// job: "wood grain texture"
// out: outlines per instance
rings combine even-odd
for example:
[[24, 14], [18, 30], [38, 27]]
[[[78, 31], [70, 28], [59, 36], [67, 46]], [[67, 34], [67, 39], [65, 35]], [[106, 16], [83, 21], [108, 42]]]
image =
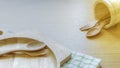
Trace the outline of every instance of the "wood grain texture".
[[[79, 46], [80, 47], [82, 47], [77, 51], [80, 51], [87, 54], [97, 57], [102, 59], [101, 68], [120, 68], [120, 30], [119, 32], [120, 28], [120, 24], [118, 24], [118, 25], [107, 30], [105, 30], [103, 29], [101, 33], [100, 35], [99, 33], [99, 35], [92, 38], [84, 38], [83, 36], [84, 41], [88, 43], [83, 43], [81, 41], [81, 44], [84, 44]], [[79, 33], [81, 34], [85, 36], [85, 34]]]

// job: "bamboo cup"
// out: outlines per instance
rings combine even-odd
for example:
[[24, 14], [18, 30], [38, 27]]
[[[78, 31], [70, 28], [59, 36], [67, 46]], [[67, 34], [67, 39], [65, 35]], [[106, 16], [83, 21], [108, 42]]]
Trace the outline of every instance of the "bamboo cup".
[[94, 12], [96, 20], [100, 20], [104, 18], [108, 18], [109, 16], [110, 20], [107, 25], [104, 26], [105, 29], [107, 29], [119, 23], [120, 23], [120, 0], [96, 0], [95, 3], [94, 8]]

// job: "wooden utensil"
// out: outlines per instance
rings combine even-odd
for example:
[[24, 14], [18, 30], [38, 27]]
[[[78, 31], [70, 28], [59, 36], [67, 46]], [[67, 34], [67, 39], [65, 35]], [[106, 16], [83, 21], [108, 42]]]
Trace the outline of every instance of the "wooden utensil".
[[[79, 29], [82, 31], [86, 31], [93, 27], [98, 21], [93, 21], [95, 22], [91, 22], [91, 23], [84, 26]], [[95, 23], [95, 24], [94, 25], [94, 23]]]
[[[46, 46], [43, 42], [39, 42], [39, 43], [34, 41], [34, 42], [33, 41], [29, 43], [26, 44], [19, 44], [16, 42], [16, 44], [10, 44], [8, 45], [8, 42], [7, 45], [4, 45], [4, 46], [0, 46], [0, 56], [3, 55], [3, 54], [12, 53], [12, 52], [23, 52], [26, 53], [27, 51], [36, 51], [36, 50], [41, 50], [41, 49], [44, 49]], [[0, 41], [5, 41], [9, 39], [4, 39]], [[36, 43], [36, 45], [35, 44]], [[15, 43], [15, 42], [14, 42]], [[16, 45], [17, 44], [17, 45]]]
[[89, 29], [86, 35], [88, 37], [92, 37], [98, 35], [101, 31], [104, 26], [109, 22], [110, 18], [106, 18], [108, 19], [105, 19], [101, 21], [100, 21], [93, 27]]

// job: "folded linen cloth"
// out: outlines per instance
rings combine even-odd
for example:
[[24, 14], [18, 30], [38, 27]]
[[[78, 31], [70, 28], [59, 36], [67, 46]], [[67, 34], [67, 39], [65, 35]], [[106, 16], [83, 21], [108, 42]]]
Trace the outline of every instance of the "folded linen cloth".
[[96, 58], [82, 53], [73, 52], [72, 55], [71, 60], [64, 64], [61, 68], [98, 68], [100, 64], [101, 60], [101, 59]]

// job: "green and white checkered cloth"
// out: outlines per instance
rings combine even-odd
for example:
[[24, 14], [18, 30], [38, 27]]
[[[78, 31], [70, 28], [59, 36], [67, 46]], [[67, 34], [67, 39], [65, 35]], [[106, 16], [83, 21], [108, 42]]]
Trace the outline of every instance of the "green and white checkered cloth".
[[64, 64], [61, 68], [98, 68], [101, 61], [100, 59], [96, 58], [93, 57], [82, 53], [78, 53], [74, 52], [72, 54], [71, 60]]

